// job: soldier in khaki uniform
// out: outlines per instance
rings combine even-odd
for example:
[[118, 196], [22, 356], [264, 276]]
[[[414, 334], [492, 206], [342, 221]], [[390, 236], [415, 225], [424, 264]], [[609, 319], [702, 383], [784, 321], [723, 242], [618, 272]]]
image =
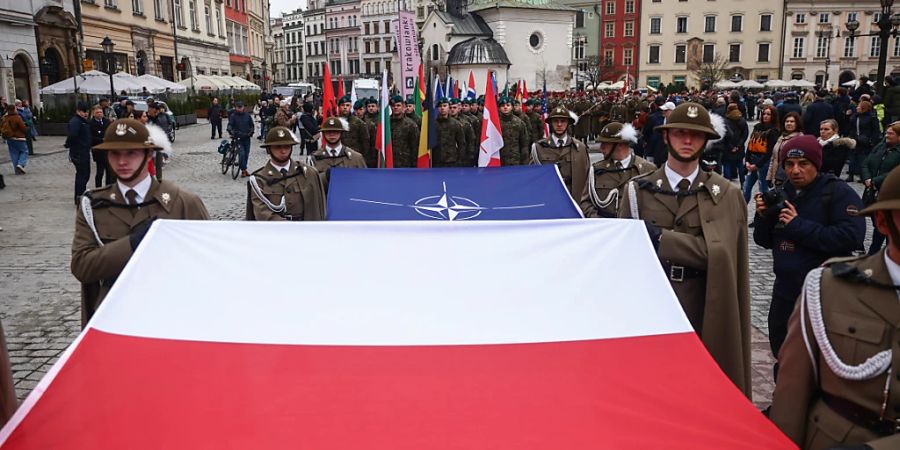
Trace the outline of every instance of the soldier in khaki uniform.
[[790, 319], [787, 336], [778, 357], [780, 367], [769, 418], [802, 449], [814, 450], [831, 448], [862, 449], [900, 449], [900, 313], [900, 227], [900, 169], [894, 169], [882, 185], [877, 201], [858, 214], [874, 216], [877, 229], [887, 235], [887, 248], [871, 256], [833, 259], [808, 274], [800, 298]]
[[569, 112], [564, 106], [556, 106], [548, 116], [547, 120], [550, 125], [552, 135], [548, 138], [542, 138], [531, 146], [531, 163], [536, 165], [549, 164], [556, 164], [565, 185], [571, 196], [577, 201], [580, 197], [586, 183], [588, 168], [591, 166], [586, 145], [568, 134], [568, 128], [574, 121]]
[[600, 133], [598, 140], [601, 144], [601, 151], [604, 155], [604, 159], [593, 164], [587, 176], [588, 180], [581, 198], [580, 205], [585, 216], [592, 218], [596, 217], [611, 218], [616, 217], [619, 209], [619, 202], [628, 181], [637, 176], [652, 172], [657, 169], [652, 163], [634, 154], [631, 145], [636, 143], [638, 131], [631, 125], [611, 121]]
[[82, 284], [82, 326], [86, 325], [145, 235], [153, 220], [157, 218], [207, 220], [208, 213], [203, 203], [196, 195], [180, 188], [169, 181], [159, 181], [149, 175], [148, 163], [161, 146], [151, 140], [148, 130], [140, 121], [132, 119], [120, 119], [107, 128], [103, 144], [93, 147], [93, 151], [108, 151], [109, 168], [116, 174], [117, 182], [85, 193], [77, 209], [75, 231], [72, 249], [71, 271]]
[[248, 183], [246, 219], [264, 221], [313, 221], [325, 219], [325, 193], [322, 177], [316, 169], [308, 165], [291, 159], [293, 146], [299, 143], [289, 129], [282, 127], [274, 127], [267, 132], [265, 140], [261, 147], [265, 148], [270, 157], [266, 165], [252, 173]]
[[331, 169], [335, 167], [356, 168], [367, 168], [363, 155], [347, 145], [343, 141], [346, 131], [342, 122], [338, 118], [329, 117], [321, 128], [325, 142], [324, 146], [308, 158], [307, 165], [315, 167], [324, 177], [324, 186], [327, 193]]
[[749, 302], [747, 209], [739, 188], [714, 172], [700, 171], [699, 158], [706, 144], [725, 134], [712, 128], [709, 112], [699, 104], [686, 102], [676, 108], [668, 118], [668, 124], [659, 127], [670, 157], [664, 166], [648, 174], [629, 181], [620, 205], [619, 217], [643, 220], [654, 248], [688, 319], [711, 355], [734, 384], [749, 398], [751, 394], [750, 361], [750, 308]]

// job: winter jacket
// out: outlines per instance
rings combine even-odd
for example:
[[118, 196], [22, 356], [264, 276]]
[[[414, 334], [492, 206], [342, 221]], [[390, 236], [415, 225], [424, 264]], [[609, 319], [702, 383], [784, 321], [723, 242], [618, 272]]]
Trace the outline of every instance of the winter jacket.
[[883, 182], [892, 169], [900, 165], [900, 145], [896, 145], [888, 148], [885, 142], [877, 145], [867, 157], [863, 163], [861, 170], [863, 180], [872, 180], [872, 184], [879, 190]]
[[819, 173], [832, 173], [839, 177], [841, 172], [851, 150], [855, 149], [856, 143], [855, 139], [850, 138], [837, 138], [827, 142], [823, 146], [823, 162]]
[[245, 111], [240, 113], [236, 110], [230, 114], [227, 129], [229, 133], [233, 133], [237, 138], [251, 138], [255, 130], [255, 124], [250, 114]]
[[850, 126], [847, 135], [856, 141], [855, 151], [859, 152], [868, 153], [881, 139], [881, 132], [879, 123], [877, 118], [871, 111], [864, 113], [858, 113], [853, 115], [850, 120]]
[[886, 89], [884, 95], [883, 103], [887, 114], [892, 117], [900, 117], [900, 85], [894, 85]]
[[834, 118], [834, 112], [832, 106], [824, 102], [824, 100], [818, 99], [807, 107], [803, 117], [803, 129], [805, 134], [812, 135], [819, 137], [819, 130], [821, 122], [825, 120]]
[[738, 114], [726, 115], [725, 125], [727, 129], [726, 138], [722, 140], [723, 150], [723, 161], [739, 162], [745, 157], [745, 144], [749, 135], [749, 127], [747, 122], [742, 115]]
[[87, 120], [76, 114], [70, 120], [67, 126], [67, 137], [64, 145], [69, 151], [69, 160], [77, 164], [90, 162], [90, 151], [92, 142], [90, 126]]
[[763, 166], [768, 163], [771, 157], [773, 149], [779, 135], [778, 129], [762, 123], [757, 123], [754, 127], [749, 139], [746, 152], [746, 162], [759, 167]]

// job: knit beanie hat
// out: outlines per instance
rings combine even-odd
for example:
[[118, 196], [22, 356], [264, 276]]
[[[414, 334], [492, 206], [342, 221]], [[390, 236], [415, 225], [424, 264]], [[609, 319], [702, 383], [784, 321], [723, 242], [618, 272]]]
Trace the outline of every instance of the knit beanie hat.
[[821, 169], [823, 157], [823, 150], [815, 136], [809, 135], [802, 135], [793, 138], [787, 141], [780, 150], [779, 160], [779, 164], [783, 166], [784, 162], [787, 158], [805, 158], [814, 164], [817, 169]]

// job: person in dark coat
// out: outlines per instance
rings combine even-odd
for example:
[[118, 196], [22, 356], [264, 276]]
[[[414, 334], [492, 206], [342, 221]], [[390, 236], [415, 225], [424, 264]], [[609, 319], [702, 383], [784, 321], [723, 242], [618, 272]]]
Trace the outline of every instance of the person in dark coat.
[[237, 138], [240, 149], [239, 158], [239, 164], [242, 178], [249, 176], [247, 169], [251, 143], [251, 139], [255, 130], [255, 126], [251, 114], [245, 111], [245, 107], [242, 101], [236, 101], [234, 111], [230, 114], [227, 131]]
[[834, 117], [838, 124], [839, 130], [844, 130], [843, 135], [847, 136], [845, 131], [850, 129], [849, 120], [853, 112], [853, 107], [847, 88], [842, 87], [837, 89], [837, 93], [832, 102], [832, 106]]
[[[900, 164], [900, 123], [894, 123], [886, 129], [884, 135], [884, 141], [876, 146], [870, 153], [863, 163], [861, 171], [861, 177], [865, 187], [863, 198], [864, 207], [877, 201], [879, 192], [888, 174]], [[885, 235], [881, 234], [877, 228], [873, 216], [873, 230], [872, 241], [868, 251], [869, 256], [877, 253], [883, 246], [885, 239]]]
[[783, 126], [783, 119], [790, 112], [795, 112], [802, 117], [803, 111], [796, 93], [790, 92], [785, 95], [783, 103], [777, 108], [778, 117], [782, 120], [779, 124], [779, 127]]
[[746, 120], [739, 110], [739, 105], [731, 104], [728, 108], [725, 118], [725, 124], [727, 129], [726, 136], [721, 142], [723, 146], [723, 175], [730, 180], [740, 179], [740, 181], [743, 185], [745, 172], [742, 164], [745, 154], [745, 144], [749, 135], [749, 127]]
[[749, 203], [754, 184], [758, 183], [760, 192], [765, 193], [769, 188], [766, 178], [773, 150], [780, 134], [779, 122], [776, 107], [768, 106], [763, 109], [762, 120], [753, 127], [748, 141], [744, 164], [747, 172], [743, 186], [744, 200]]
[[67, 126], [67, 137], [64, 145], [68, 150], [70, 162], [75, 166], [76, 172], [74, 187], [74, 202], [78, 206], [80, 196], [85, 192], [88, 181], [90, 177], [91, 167], [91, 153], [92, 139], [90, 125], [88, 121], [89, 107], [85, 102], [77, 102], [75, 114], [70, 120]]
[[854, 101], [859, 101], [862, 95], [868, 95], [871, 97], [874, 93], [871, 86], [868, 84], [869, 80], [867, 76], [861, 76], [859, 79], [859, 83], [853, 92], [852, 97]]
[[857, 112], [850, 118], [850, 124], [849, 137], [855, 140], [856, 144], [849, 154], [849, 164], [847, 182], [852, 182], [855, 176], [859, 176], [862, 180], [861, 165], [870, 152], [872, 148], [881, 141], [881, 132], [877, 117], [872, 108], [872, 104], [867, 101], [860, 101], [857, 107]]
[[[95, 183], [96, 188], [115, 182], [116, 178], [113, 172], [108, 168], [107, 152], [92, 150], [91, 153], [96, 166]], [[98, 105], [93, 108], [92, 117], [90, 121], [91, 139], [91, 147], [98, 145], [102, 143], [107, 128], [111, 123], [104, 115], [103, 108]], [[107, 180], [103, 184], [104, 175]]]
[[[313, 155], [318, 149], [318, 145], [315, 136], [319, 134], [320, 131], [318, 122], [313, 115], [313, 107], [312, 103], [306, 102], [302, 105], [303, 111], [300, 117], [299, 126], [300, 137], [305, 142], [306, 155]], [[377, 161], [371, 165], [368, 167], [377, 167]], [[367, 164], [370, 162], [367, 158]]]
[[854, 139], [847, 137], [840, 137], [836, 120], [832, 119], [824, 120], [819, 126], [820, 130], [819, 144], [823, 146], [823, 163], [820, 172], [825, 173], [831, 173], [839, 177], [851, 151], [855, 148], [856, 142]]
[[823, 121], [829, 119], [834, 119], [834, 114], [833, 107], [824, 101], [827, 94], [823, 89], [816, 93], [815, 101], [806, 107], [806, 111], [803, 115], [803, 127], [805, 134], [809, 134], [819, 138], [819, 125]]
[[900, 120], [900, 86], [894, 78], [889, 75], [886, 75], [884, 80], [885, 84], [884, 97], [882, 102], [884, 106], [884, 116], [882, 124], [883, 128], [887, 129], [889, 125], [896, 121]]
[[643, 140], [645, 144], [645, 155], [654, 162], [657, 166], [661, 166], [667, 159], [668, 152], [660, 132], [657, 127], [664, 124], [669, 113], [676, 108], [673, 102], [667, 102], [655, 110], [652, 109], [646, 120], [642, 129]]
[[216, 139], [216, 134], [218, 131], [218, 138], [222, 139], [222, 119], [221, 115], [222, 109], [219, 103], [219, 98], [214, 97], [208, 109], [207, 115], [211, 126], [211, 139]]

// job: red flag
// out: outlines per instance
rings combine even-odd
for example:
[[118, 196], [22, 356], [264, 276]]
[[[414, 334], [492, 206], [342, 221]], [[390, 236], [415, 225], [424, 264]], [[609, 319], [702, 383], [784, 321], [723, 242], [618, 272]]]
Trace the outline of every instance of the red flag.
[[338, 83], [337, 98], [339, 99], [344, 97], [345, 95], [345, 91], [343, 78], [342, 74], [339, 74], [338, 79]]
[[529, 99], [529, 95], [526, 82], [525, 80], [522, 80], [522, 87], [523, 85], [522, 94], [522, 99], [523, 101], [527, 101]]
[[470, 71], [468, 82], [466, 98], [473, 100], [477, 97], [476, 89], [474, 73], [471, 69]]
[[488, 78], [486, 85], [485, 101], [482, 126], [480, 138], [480, 147], [478, 167], [497, 167], [501, 166], [500, 151], [504, 144], [500, 126], [499, 113], [496, 101], [496, 94], [490, 78], [490, 72], [488, 72]]
[[[327, 62], [324, 67], [323, 93], [322, 108], [322, 123], [324, 124], [328, 117], [338, 115], [337, 107], [333, 90], [333, 86], [329, 69]], [[320, 145], [324, 145], [324, 134], [321, 139]]]

